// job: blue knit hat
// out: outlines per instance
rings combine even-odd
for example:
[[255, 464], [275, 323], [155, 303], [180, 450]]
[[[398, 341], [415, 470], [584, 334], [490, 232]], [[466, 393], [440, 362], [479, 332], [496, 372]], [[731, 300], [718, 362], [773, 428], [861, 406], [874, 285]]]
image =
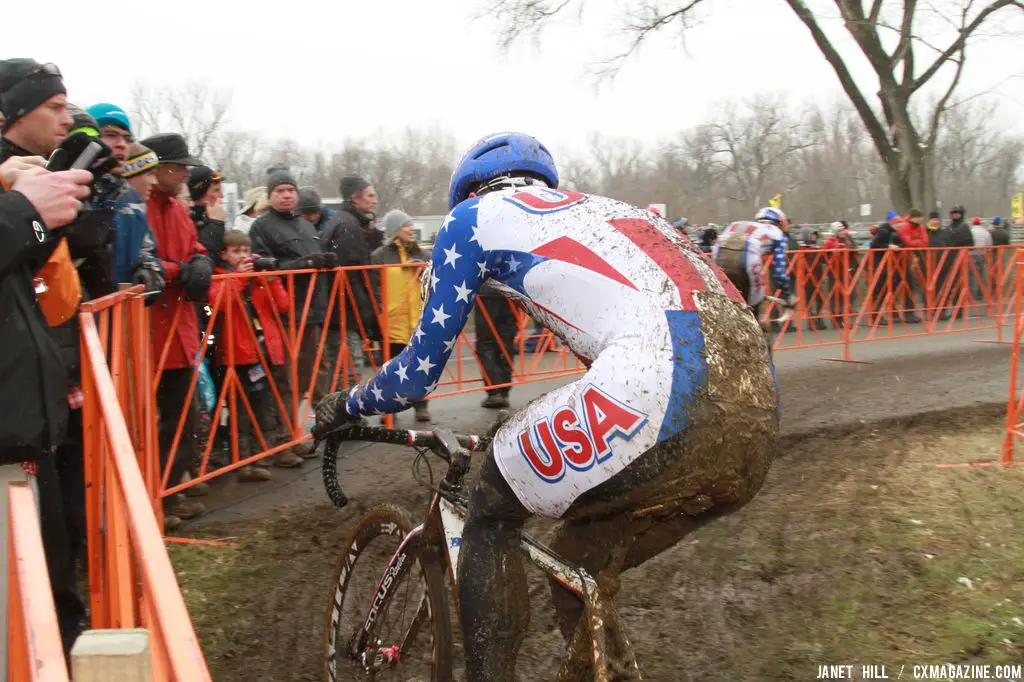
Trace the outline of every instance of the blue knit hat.
[[891, 221], [900, 217], [898, 213], [895, 211], [889, 211], [886, 216], [886, 222], [891, 222]]
[[101, 103], [90, 106], [85, 111], [94, 118], [98, 126], [112, 125], [120, 127], [131, 133], [132, 132], [129, 118], [126, 112], [118, 106], [108, 103]]
[[1000, 226], [1002, 223], [1002, 218], [999, 216], [995, 216], [992, 220], [991, 224], [993, 225], [991, 226]]

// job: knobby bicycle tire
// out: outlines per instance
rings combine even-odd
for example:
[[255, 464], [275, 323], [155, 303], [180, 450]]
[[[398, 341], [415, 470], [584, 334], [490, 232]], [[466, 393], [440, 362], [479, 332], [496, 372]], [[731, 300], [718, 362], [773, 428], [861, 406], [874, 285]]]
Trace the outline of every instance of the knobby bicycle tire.
[[[363, 629], [362, 623], [341, 621], [352, 577], [359, 565], [360, 557], [376, 538], [394, 537], [396, 548], [414, 526], [410, 513], [398, 506], [385, 505], [373, 509], [360, 520], [344, 545], [334, 573], [325, 621], [324, 640], [324, 681], [329, 682], [341, 682], [345, 680], [389, 679], [388, 674], [395, 669], [384, 670], [380, 676], [367, 675], [363, 666], [349, 655], [348, 646], [352, 634]], [[435, 682], [450, 682], [453, 677], [453, 630], [446, 592], [444, 567], [441, 562], [427, 557], [423, 551], [412, 550], [410, 557], [419, 565], [420, 571], [405, 570], [382, 603], [376, 625], [385, 619], [385, 614], [399, 590], [397, 585], [410, 579], [418, 581], [424, 586], [431, 616], [426, 624], [432, 632], [432, 667], [430, 681]], [[357, 604], [355, 615], [360, 619], [370, 607], [371, 603]], [[382, 576], [368, 574], [362, 577], [378, 585]], [[422, 643], [426, 634], [421, 630], [415, 642]]]

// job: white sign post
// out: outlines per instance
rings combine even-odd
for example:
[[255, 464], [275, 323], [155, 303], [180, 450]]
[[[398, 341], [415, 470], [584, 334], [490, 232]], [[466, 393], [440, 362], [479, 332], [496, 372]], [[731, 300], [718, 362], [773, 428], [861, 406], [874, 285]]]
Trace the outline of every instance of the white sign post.
[[237, 183], [222, 183], [223, 195], [222, 203], [227, 217], [226, 225], [232, 226], [234, 223], [239, 210], [239, 195]]

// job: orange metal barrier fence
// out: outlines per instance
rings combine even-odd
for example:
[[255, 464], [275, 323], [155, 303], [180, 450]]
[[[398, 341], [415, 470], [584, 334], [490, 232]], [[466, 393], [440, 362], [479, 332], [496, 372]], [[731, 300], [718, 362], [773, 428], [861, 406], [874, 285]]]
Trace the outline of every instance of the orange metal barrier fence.
[[37, 507], [33, 493], [27, 482], [10, 483], [8, 493], [9, 527], [7, 540], [8, 546], [8, 606], [7, 671], [8, 679], [20, 682], [67, 682], [69, 678], [61, 640], [42, 541]]
[[[308, 398], [347, 386], [390, 360], [388, 276], [381, 276], [388, 268], [418, 268], [422, 265], [391, 265], [308, 271], [215, 275], [202, 335], [214, 346], [202, 342], [183, 402], [194, 410], [202, 375], [199, 365], [208, 359], [216, 389], [209, 431], [198, 437], [186, 432], [189, 420], [181, 405], [157, 405], [156, 396], [181, 318], [182, 303], [173, 316], [166, 344], [152, 349], [144, 308], [136, 295], [124, 292], [83, 306], [96, 314], [103, 347], [110, 349], [111, 371], [157, 515], [161, 514], [161, 500], [194, 485], [248, 465], [306, 441], [311, 412]], [[856, 344], [928, 335], [995, 330], [996, 342], [1008, 343], [1003, 329], [1012, 310], [1013, 246], [977, 249], [802, 250], [789, 253], [789, 271], [798, 302], [795, 314], [777, 331], [775, 352], [821, 347], [835, 348], [832, 360], [853, 361]], [[508, 344], [494, 320], [495, 309], [476, 300], [477, 312], [454, 344], [452, 355], [431, 399], [573, 376], [585, 370], [581, 362], [548, 331], [532, 332], [526, 312], [511, 303], [516, 333]], [[512, 381], [501, 384], [491, 378], [475, 342], [482, 333], [493, 339], [498, 359], [511, 368]], [[161, 458], [157, 438], [159, 407], [175, 432], [168, 451]], [[192, 458], [192, 480], [170, 480], [172, 465], [181, 452]], [[258, 288], [272, 301], [257, 311], [252, 297]], [[266, 393], [257, 396], [250, 386], [258, 376]], [[769, 303], [762, 312], [767, 320], [779, 316]], [[280, 338], [280, 352], [272, 350], [271, 338]], [[320, 319], [316, 296], [326, 303]], [[368, 367], [357, 367], [358, 357], [365, 357]]]
[[[137, 449], [143, 451], [151, 444], [146, 401], [152, 397], [146, 386], [148, 343], [125, 343], [125, 339], [148, 339], [146, 310], [137, 292], [127, 292], [93, 302], [80, 314], [84, 437], [86, 462], [86, 498], [90, 603], [93, 629], [145, 627], [150, 634], [153, 679], [191, 682], [211, 679], [165, 547], [151, 496], [140, 471]], [[124, 414], [133, 414], [139, 423], [132, 434], [126, 423]], [[134, 387], [127, 377], [130, 371], [144, 384]], [[106, 349], [111, 357], [110, 372], [107, 366]], [[119, 393], [117, 386], [136, 389]], [[99, 311], [99, 325], [90, 309]], [[133, 448], [133, 434], [138, 440]]]
[[1020, 357], [1022, 341], [1024, 341], [1024, 250], [1017, 253], [1015, 265], [1015, 291], [1013, 299], [1013, 323], [1009, 386], [1009, 394], [1006, 417], [1006, 431], [1002, 448], [1001, 464], [1015, 466], [1020, 466], [1024, 463], [1014, 461], [1014, 451], [1018, 438], [1024, 438], [1024, 390], [1022, 390], [1019, 374], [1021, 367]]

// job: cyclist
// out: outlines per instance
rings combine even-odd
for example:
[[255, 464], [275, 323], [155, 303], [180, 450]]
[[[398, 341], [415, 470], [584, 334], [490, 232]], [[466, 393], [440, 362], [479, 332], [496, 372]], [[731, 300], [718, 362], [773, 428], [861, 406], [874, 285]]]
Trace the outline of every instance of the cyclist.
[[[499, 426], [471, 496], [458, 567], [459, 598], [469, 682], [498, 682], [515, 680], [515, 658], [529, 621], [529, 594], [518, 543], [524, 523], [532, 514], [563, 520], [551, 548], [597, 576], [609, 576], [650, 559], [711, 518], [739, 509], [759, 491], [772, 459], [778, 430], [777, 399], [774, 377], [761, 330], [728, 278], [667, 222], [645, 210], [611, 199], [560, 189], [553, 157], [539, 141], [523, 134], [505, 133], [485, 137], [470, 148], [452, 174], [450, 209], [436, 240], [431, 265], [422, 277], [427, 296], [423, 314], [409, 346], [362, 386], [330, 396], [318, 406], [315, 436], [361, 416], [402, 411], [434, 389], [480, 290], [492, 290], [518, 302], [589, 365], [584, 376], [537, 399]], [[583, 610], [579, 600], [553, 583], [553, 593], [563, 635], [570, 637]], [[662, 513], [637, 518], [629, 513], [654, 508]], [[618, 549], [621, 563], [610, 564]]]
[[712, 250], [712, 258], [722, 269], [734, 285], [741, 291], [756, 315], [765, 296], [765, 280], [763, 274], [763, 257], [771, 254], [771, 277], [780, 289], [789, 307], [794, 307], [796, 303], [787, 269], [786, 246], [790, 223], [782, 209], [766, 207], [758, 211], [753, 221], [740, 221], [730, 224], [720, 235]]

